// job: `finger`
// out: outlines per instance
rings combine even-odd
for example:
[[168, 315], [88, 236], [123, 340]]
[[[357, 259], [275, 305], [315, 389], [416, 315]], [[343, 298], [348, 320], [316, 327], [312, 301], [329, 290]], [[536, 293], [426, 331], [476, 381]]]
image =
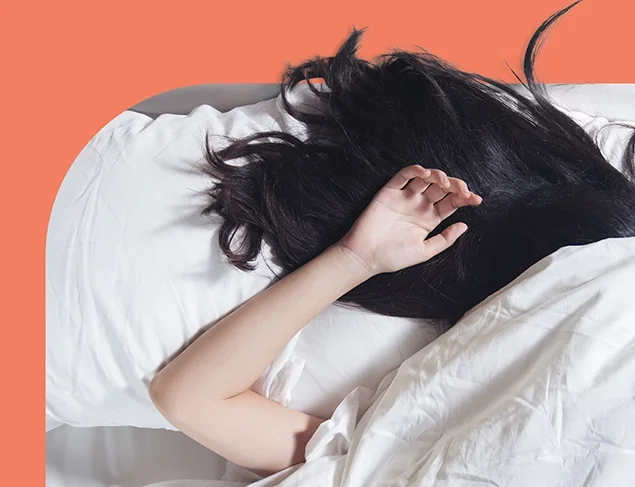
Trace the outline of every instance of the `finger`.
[[451, 215], [458, 209], [465, 206], [478, 206], [482, 201], [481, 197], [471, 192], [468, 198], [463, 197], [459, 194], [453, 194], [451, 193], [434, 205], [438, 215], [442, 220], [447, 218]]
[[451, 183], [450, 184], [450, 179], [443, 171], [436, 169], [430, 169], [430, 174], [425, 178], [428, 182], [432, 184], [436, 184], [443, 188], [449, 188]]
[[456, 193], [466, 198], [470, 196], [470, 192], [467, 185], [463, 180], [456, 178], [450, 178], [452, 177], [446, 179], [450, 183], [444, 187], [438, 184], [430, 185], [424, 194], [424, 195], [431, 203], [435, 203], [441, 200], [449, 193]]
[[412, 179], [416, 177], [422, 178], [426, 178], [430, 175], [431, 171], [422, 167], [418, 165], [412, 165], [402, 169], [393, 176], [388, 182], [385, 187], [393, 189], [403, 189], [408, 183]]
[[469, 197], [470, 193], [467, 183], [460, 179], [451, 177], [448, 178], [450, 182], [450, 186], [447, 192], [450, 193], [456, 193], [465, 197]]
[[419, 177], [415, 177], [408, 182], [404, 189], [410, 191], [414, 193], [420, 194], [424, 192], [431, 185], [424, 179]]
[[451, 225], [440, 233], [424, 241], [423, 252], [423, 261], [426, 261], [446, 250], [454, 244], [458, 238], [466, 232], [468, 227], [465, 223], [456, 223]]
[[437, 184], [431, 184], [423, 193], [424, 198], [428, 200], [431, 203], [435, 203], [441, 200], [446, 197], [448, 189], [442, 187]]

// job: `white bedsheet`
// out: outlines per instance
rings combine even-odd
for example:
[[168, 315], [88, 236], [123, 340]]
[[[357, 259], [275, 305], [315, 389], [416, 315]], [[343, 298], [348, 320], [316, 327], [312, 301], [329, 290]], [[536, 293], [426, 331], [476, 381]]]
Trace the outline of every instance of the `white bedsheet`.
[[260, 487], [280, 487], [467, 486], [632, 487], [635, 474], [635, 306], [633, 295], [635, 276], [635, 238], [606, 240], [586, 246], [564, 248], [541, 261], [500, 292], [479, 305], [448, 332], [406, 361], [395, 374], [389, 374], [376, 393], [363, 387], [352, 392], [336, 410], [331, 420], [322, 424], [307, 447], [307, 462], [252, 485]]
[[324, 472], [323, 477], [299, 482], [289, 479], [288, 485], [404, 486], [408, 485], [619, 486], [633, 485], [635, 473], [635, 351], [635, 238], [603, 241], [589, 246], [563, 249], [533, 267], [509, 287], [486, 301], [447, 333], [403, 364], [393, 381], [361, 421], [357, 421], [358, 396], [352, 395], [309, 446], [306, 472]]
[[[624, 487], [633, 485], [635, 470], [635, 305], [632, 295], [635, 272], [635, 238], [606, 240], [588, 246], [564, 248], [537, 264], [510, 285], [481, 304], [451, 330], [406, 361], [395, 374], [389, 374], [376, 393], [362, 387], [349, 394], [330, 419], [319, 428], [307, 447], [307, 462], [252, 485], [260, 487], [319, 487], [426, 486], [495, 486]], [[191, 487], [225, 485], [220, 482], [188, 483]], [[160, 483], [155, 486], [168, 487], [171, 483]]]

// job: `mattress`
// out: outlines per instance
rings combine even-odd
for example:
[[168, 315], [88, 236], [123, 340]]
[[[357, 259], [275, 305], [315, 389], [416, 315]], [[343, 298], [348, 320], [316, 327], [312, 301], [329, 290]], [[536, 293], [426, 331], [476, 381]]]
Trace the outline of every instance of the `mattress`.
[[46, 471], [47, 487], [140, 487], [157, 482], [181, 479], [220, 479], [225, 473], [227, 461], [178, 432], [127, 427], [95, 428], [76, 428], [63, 425], [46, 434]]
[[[157, 482], [182, 479], [219, 480], [224, 475], [227, 465], [223, 459], [178, 432], [121, 427], [115, 428], [74, 428], [67, 426], [61, 426], [47, 433], [46, 445], [47, 465], [47, 485], [51, 487], [100, 487], [104, 486], [141, 487]], [[162, 113], [186, 113], [199, 104], [209, 104], [223, 110], [273, 97], [277, 94], [277, 87], [270, 85], [243, 85], [239, 88], [226, 86], [210, 85], [178, 90], [143, 102], [131, 109], [153, 116]], [[563, 107], [591, 117], [602, 117], [605, 122], [617, 120], [635, 123], [635, 85], [560, 85], [551, 88], [555, 101]]]

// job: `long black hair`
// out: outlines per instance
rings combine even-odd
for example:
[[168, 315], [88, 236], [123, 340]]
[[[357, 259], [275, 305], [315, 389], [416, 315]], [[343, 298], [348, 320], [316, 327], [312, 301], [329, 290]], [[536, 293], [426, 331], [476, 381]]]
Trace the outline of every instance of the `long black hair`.
[[[623, 174], [609, 164], [590, 135], [549, 101], [545, 88], [534, 80], [534, 62], [545, 33], [579, 1], [548, 18], [533, 35], [526, 51], [523, 68], [527, 95], [493, 79], [460, 70], [427, 52], [396, 51], [369, 62], [355, 56], [363, 32], [355, 29], [333, 57], [319, 57], [292, 68], [282, 77], [284, 111], [307, 126], [307, 136], [299, 137], [284, 132], [264, 132], [234, 142], [217, 152], [207, 140], [207, 170], [216, 183], [209, 192], [210, 203], [205, 211], [221, 214], [220, 247], [233, 264], [248, 271], [266, 239], [284, 273], [292, 271], [315, 257], [345, 234], [378, 190], [401, 168], [416, 163], [462, 179], [485, 200], [480, 206], [460, 209], [436, 231], [456, 221], [464, 221], [470, 229], [453, 247], [429, 261], [394, 273], [378, 275], [349, 292], [341, 300], [381, 314], [438, 320], [447, 329], [472, 307], [506, 285], [539, 260], [565, 246], [587, 244], [607, 238], [635, 236], [634, 136], [627, 145]], [[302, 82], [307, 83], [319, 105], [305, 110], [290, 103], [286, 92]], [[321, 78], [328, 89], [318, 89], [313, 80]], [[244, 159], [244, 165], [229, 164], [235, 159]]]

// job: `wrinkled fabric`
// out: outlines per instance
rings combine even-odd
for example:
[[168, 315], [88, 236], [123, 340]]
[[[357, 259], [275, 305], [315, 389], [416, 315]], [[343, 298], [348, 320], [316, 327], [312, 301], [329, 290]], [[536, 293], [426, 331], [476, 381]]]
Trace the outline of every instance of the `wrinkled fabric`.
[[[529, 271], [466, 315], [456, 326], [406, 361], [372, 399], [368, 390], [358, 389], [347, 396], [330, 419], [319, 428], [307, 447], [307, 463], [252, 485], [259, 486], [461, 486], [632, 486], [635, 471], [635, 238], [606, 240], [588, 246], [564, 248], [533, 266]], [[373, 405], [360, 417], [359, 412], [369, 400]]]

